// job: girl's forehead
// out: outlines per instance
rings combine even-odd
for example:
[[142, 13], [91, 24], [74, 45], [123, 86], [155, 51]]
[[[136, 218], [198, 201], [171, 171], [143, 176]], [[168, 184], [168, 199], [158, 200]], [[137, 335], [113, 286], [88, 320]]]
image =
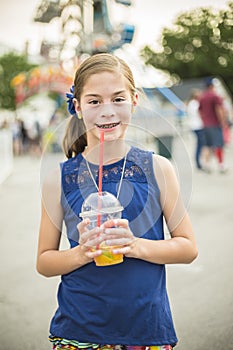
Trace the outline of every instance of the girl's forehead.
[[89, 90], [94, 90], [92, 89], [103, 91], [111, 89], [128, 90], [129, 90], [128, 87], [127, 80], [122, 73], [118, 72], [103, 71], [105, 72], [95, 73], [89, 76], [85, 81], [83, 88], [83, 93], [86, 93], [88, 89]]
[[103, 71], [103, 72], [94, 73], [89, 76], [86, 80], [84, 86], [84, 87], [89, 84], [96, 84], [100, 85], [100, 83], [108, 82], [109, 83], [121, 83], [126, 84], [126, 79], [122, 73], [118, 72], [107, 71]]

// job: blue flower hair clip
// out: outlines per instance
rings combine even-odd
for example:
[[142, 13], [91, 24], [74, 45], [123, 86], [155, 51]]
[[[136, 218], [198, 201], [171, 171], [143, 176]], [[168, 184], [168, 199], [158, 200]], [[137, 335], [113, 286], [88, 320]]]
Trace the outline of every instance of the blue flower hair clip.
[[74, 85], [72, 85], [70, 89], [70, 93], [66, 93], [68, 108], [69, 113], [72, 115], [76, 115], [76, 112], [75, 107], [73, 102], [74, 96]]

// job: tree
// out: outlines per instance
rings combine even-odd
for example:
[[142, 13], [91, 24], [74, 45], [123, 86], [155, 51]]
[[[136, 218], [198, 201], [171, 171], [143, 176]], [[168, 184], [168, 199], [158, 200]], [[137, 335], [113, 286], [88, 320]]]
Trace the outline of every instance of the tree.
[[230, 2], [227, 9], [222, 9], [217, 11], [209, 8], [198, 8], [189, 12], [183, 13], [177, 17], [172, 28], [163, 28], [161, 40], [162, 46], [161, 51], [154, 51], [148, 46], [144, 47], [141, 54], [146, 63], [160, 69], [168, 71], [175, 80], [177, 79], [193, 78], [209, 76], [220, 76], [225, 82], [233, 95], [233, 62], [232, 58], [233, 52], [233, 38], [232, 34], [233, 18], [233, 2]]
[[20, 55], [10, 52], [0, 57], [0, 108], [3, 108], [11, 110], [15, 110], [16, 106], [15, 101], [15, 93], [13, 88], [11, 85], [11, 80], [18, 74], [22, 72], [26, 72], [36, 66], [36, 65], [29, 63], [26, 55]]

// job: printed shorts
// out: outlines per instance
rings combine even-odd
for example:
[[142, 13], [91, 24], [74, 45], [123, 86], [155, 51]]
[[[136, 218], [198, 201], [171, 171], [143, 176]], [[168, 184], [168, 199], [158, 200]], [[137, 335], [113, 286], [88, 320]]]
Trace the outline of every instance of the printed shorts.
[[[101, 350], [107, 350], [112, 349], [117, 350], [124, 349], [129, 350], [127, 349], [136, 350], [143, 350], [147, 349], [156, 350], [171, 350], [174, 348], [170, 345], [154, 346], [148, 346], [150, 347], [144, 346], [126, 346], [116, 345], [112, 346], [106, 345], [98, 348], [96, 349]], [[55, 345], [51, 348], [54, 350], [66, 349], [69, 350], [76, 350], [81, 349], [71, 345], [66, 345], [58, 344], [60, 345]], [[92, 348], [87, 348], [90, 349]]]
[[77, 341], [73, 340], [69, 340], [62, 338], [57, 337], [50, 335], [49, 339], [52, 344], [52, 349], [55, 350], [65, 349], [70, 350], [171, 350], [174, 348], [170, 345], [150, 346], [136, 346], [114, 345], [104, 345], [88, 343], [81, 343]]

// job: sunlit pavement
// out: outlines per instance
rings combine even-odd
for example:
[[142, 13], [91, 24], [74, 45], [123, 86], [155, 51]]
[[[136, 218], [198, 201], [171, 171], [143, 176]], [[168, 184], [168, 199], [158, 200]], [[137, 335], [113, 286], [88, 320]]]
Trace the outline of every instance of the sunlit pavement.
[[[226, 151], [227, 163], [232, 167], [227, 174], [219, 174], [216, 170], [211, 174], [202, 173], [192, 169], [190, 182], [190, 171], [186, 179], [182, 179], [182, 184], [191, 183], [192, 187], [189, 208], [190, 214], [196, 234], [199, 251], [199, 258], [190, 265], [172, 265], [167, 267], [168, 273], [168, 287], [174, 319], [178, 336], [180, 340], [177, 350], [186, 350], [233, 349], [233, 330], [232, 326], [233, 312], [233, 300], [232, 296], [233, 284], [233, 256], [232, 252], [233, 242], [233, 215], [232, 211], [233, 195], [233, 148], [231, 145]], [[37, 274], [35, 267], [38, 231], [40, 216], [40, 186], [41, 170], [46, 161], [30, 156], [14, 158], [14, 168], [12, 173], [0, 187], [0, 207], [1, 211], [0, 220], [1, 254], [0, 275], [1, 279], [0, 296], [1, 307], [0, 330], [1, 337], [0, 344], [0, 349], [31, 350], [48, 350], [52, 348], [47, 340], [49, 323], [56, 306], [56, 296], [58, 277], [47, 279]], [[190, 153], [192, 142], [187, 138], [188, 149]], [[58, 160], [60, 156], [54, 155], [55, 161], [51, 160], [52, 164]]]

